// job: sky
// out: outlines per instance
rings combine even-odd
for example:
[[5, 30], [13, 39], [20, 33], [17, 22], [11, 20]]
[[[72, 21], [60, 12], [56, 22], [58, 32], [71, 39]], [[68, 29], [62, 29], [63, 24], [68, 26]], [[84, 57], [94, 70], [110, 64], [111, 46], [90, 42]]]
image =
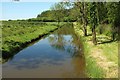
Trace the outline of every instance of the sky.
[[[0, 20], [7, 20], [12, 19], [10, 20], [23, 19], [33, 18], [37, 17], [37, 15], [46, 10], [49, 10], [50, 8], [55, 2], [1, 2], [0, 5]], [[2, 10], [1, 8], [2, 5]]]
[[[37, 15], [46, 10], [49, 10], [52, 5], [57, 2], [64, 1], [68, 1], [66, 0], [18, 0], [20, 1], [16, 0], [0, 0], [0, 20], [7, 20], [12, 19], [10, 20], [23, 19], [33, 18], [37, 17]], [[69, 0], [72, 1], [74, 0]]]

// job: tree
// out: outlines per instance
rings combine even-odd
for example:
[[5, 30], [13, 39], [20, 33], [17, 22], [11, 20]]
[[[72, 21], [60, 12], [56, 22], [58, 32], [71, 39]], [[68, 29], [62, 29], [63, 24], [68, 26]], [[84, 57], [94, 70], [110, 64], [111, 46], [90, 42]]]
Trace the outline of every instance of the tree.
[[107, 12], [106, 3], [104, 2], [98, 2], [96, 3], [97, 7], [96, 5], [97, 9], [97, 21], [99, 26], [98, 27], [99, 32], [101, 35], [104, 31], [104, 26], [102, 26], [102, 24], [107, 23], [108, 23], [107, 16]]
[[[64, 2], [58, 2], [60, 3], [55, 3], [51, 8], [51, 10], [54, 10], [54, 13], [53, 13], [55, 20], [56, 18], [59, 26], [59, 23], [63, 16], [63, 12], [65, 8], [65, 7], [63, 3]], [[58, 13], [59, 11], [59, 15]]]
[[90, 3], [89, 8], [90, 6], [90, 22], [92, 30], [93, 42], [96, 46], [97, 45], [96, 34], [95, 27], [96, 29], [97, 23], [97, 6], [95, 2], [91, 2], [93, 3]]
[[112, 34], [111, 38], [112, 36], [112, 40], [115, 40], [115, 36], [117, 35], [118, 31], [118, 26], [120, 26], [119, 24], [120, 24], [119, 20], [120, 22], [120, 2], [110, 2], [112, 3], [107, 3], [107, 8], [108, 12], [107, 16], [108, 14], [109, 23], [113, 24], [112, 25]]
[[[77, 8], [79, 10], [77, 14], [79, 14], [78, 17], [79, 20], [81, 21], [82, 21], [83, 25], [83, 28], [84, 36], [87, 36], [87, 26], [88, 22], [87, 17], [87, 10], [88, 12], [87, 7], [87, 3], [85, 2], [75, 2], [74, 4], [74, 8]], [[80, 19], [81, 17], [81, 20]], [[81, 22], [80, 21], [80, 23], [81, 23]]]
[[[117, 5], [117, 10], [115, 16], [114, 25], [116, 30], [116, 34], [119, 35], [118, 32], [119, 34], [120, 26], [120, 2], [118, 2]], [[120, 36], [118, 36], [118, 39], [120, 39]]]
[[97, 7], [96, 5], [97, 9], [97, 16], [98, 24], [102, 24], [102, 20], [103, 21], [107, 18], [107, 14], [106, 3], [102, 2], [98, 2], [96, 3]]
[[82, 5], [83, 10], [81, 11], [83, 11], [82, 14], [83, 18], [82, 16], [83, 24], [84, 32], [84, 36], [87, 36], [87, 22], [88, 24], [87, 19], [87, 5], [84, 1]]

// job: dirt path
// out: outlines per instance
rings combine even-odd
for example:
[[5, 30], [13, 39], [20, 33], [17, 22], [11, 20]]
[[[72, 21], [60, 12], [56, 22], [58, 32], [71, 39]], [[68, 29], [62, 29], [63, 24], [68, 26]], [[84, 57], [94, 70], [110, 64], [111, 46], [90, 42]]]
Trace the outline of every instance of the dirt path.
[[[86, 37], [86, 40], [88, 41], [86, 41], [89, 47], [90, 45], [91, 49], [89, 53], [91, 54], [89, 56], [93, 57], [96, 61], [97, 65], [101, 67], [104, 71], [105, 75], [104, 78], [118, 78], [118, 64], [114, 64], [116, 63], [107, 59], [107, 57], [102, 53], [104, 53], [102, 49], [99, 48], [100, 45], [95, 45], [97, 46], [93, 45], [93, 44], [91, 40], [91, 35], [90, 37]], [[76, 23], [72, 23], [74, 24], [74, 29], [75, 27], [76, 31], [79, 35], [83, 35], [83, 32], [75, 26], [77, 26], [77, 24]]]
[[[114, 64], [116, 63], [108, 60], [107, 59], [105, 55], [103, 55], [103, 52], [101, 48], [100, 50], [97, 46], [100, 46], [98, 45], [96, 46], [92, 48], [92, 49], [90, 53], [92, 53], [89, 55], [93, 57], [94, 58], [95, 58], [97, 65], [99, 66], [104, 70], [105, 74], [105, 78], [118, 78], [118, 65], [116, 64]], [[90, 40], [88, 43], [88, 44], [92, 46], [94, 46]]]

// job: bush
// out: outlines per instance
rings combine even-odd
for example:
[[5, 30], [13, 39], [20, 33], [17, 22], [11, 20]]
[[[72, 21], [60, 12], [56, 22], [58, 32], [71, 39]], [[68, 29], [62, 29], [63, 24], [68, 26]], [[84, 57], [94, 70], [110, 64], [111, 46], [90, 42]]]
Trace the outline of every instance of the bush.
[[106, 36], [110, 36], [111, 38], [112, 32], [112, 26], [107, 24], [101, 24], [97, 26], [96, 30], [98, 34], [105, 34]]

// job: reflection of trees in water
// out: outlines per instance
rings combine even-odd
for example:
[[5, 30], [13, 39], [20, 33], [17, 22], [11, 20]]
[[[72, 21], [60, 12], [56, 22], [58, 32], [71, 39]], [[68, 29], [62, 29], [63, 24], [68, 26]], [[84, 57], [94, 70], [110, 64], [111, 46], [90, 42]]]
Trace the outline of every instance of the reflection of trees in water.
[[[52, 47], [58, 50], [65, 51], [70, 54], [71, 58], [72, 56], [72, 60], [73, 68], [74, 68], [72, 72], [65, 72], [63, 73], [63, 77], [74, 77], [83, 78], [87, 77], [85, 75], [85, 58], [83, 52], [84, 52], [83, 49], [82, 41], [81, 41], [80, 37], [78, 37], [75, 33], [73, 28], [71, 27], [62, 27], [62, 29], [58, 30], [57, 31], [55, 34], [49, 37], [49, 42], [50, 42]], [[70, 36], [66, 39], [65, 36], [69, 36], [68, 35]]]
[[53, 35], [55, 36], [50, 36], [49, 38], [49, 42], [50, 42], [52, 47], [59, 50], [64, 51], [65, 50], [64, 45], [64, 41], [62, 40], [64, 40], [62, 35]]
[[49, 38], [49, 42], [50, 42], [52, 47], [58, 50], [65, 51], [67, 51], [73, 58], [73, 56], [76, 57], [81, 56], [82, 52], [83, 54], [82, 44], [79, 37], [76, 35], [75, 34], [75, 33], [72, 27], [62, 27], [61, 29], [57, 30], [58, 31], [53, 34], [55, 35], [51, 35]]
[[76, 45], [75, 48], [74, 56], [79, 56], [83, 55], [83, 48], [82, 41], [79, 39], [81, 38], [75, 35], [74, 37], [73, 35], [74, 40], [73, 38], [73, 43]]
[[[74, 50], [72, 54], [72, 58], [73, 56], [72, 60], [72, 64], [74, 64], [74, 72], [72, 73], [76, 73], [75, 76], [76, 77], [85, 78], [86, 77], [85, 72], [85, 58], [83, 53], [84, 53], [83, 49], [84, 51], [83, 47], [82, 42], [80, 38], [81, 37], [79, 37], [76, 35], [71, 36], [73, 37], [72, 43], [74, 44]], [[70, 49], [71, 51], [73, 50], [71, 49]]]

